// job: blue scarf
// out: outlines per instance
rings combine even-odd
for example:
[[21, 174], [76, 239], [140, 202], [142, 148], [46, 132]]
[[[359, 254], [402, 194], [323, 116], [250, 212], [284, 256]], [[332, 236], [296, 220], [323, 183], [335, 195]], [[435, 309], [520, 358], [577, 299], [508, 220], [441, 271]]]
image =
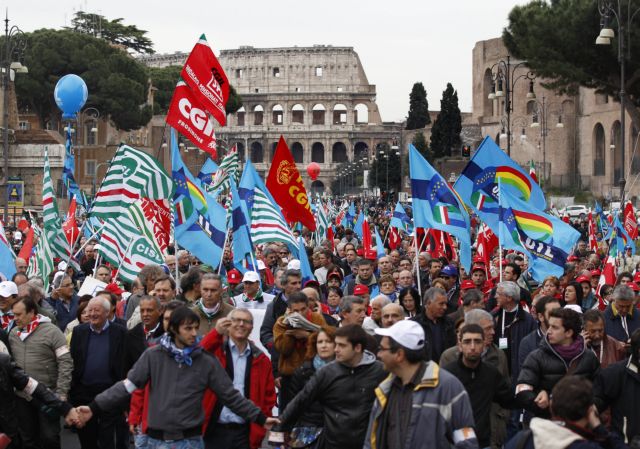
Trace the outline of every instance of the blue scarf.
[[316, 371], [317, 371], [321, 368], [331, 362], [323, 360], [320, 356], [316, 354], [313, 359], [312, 363], [315, 370]]
[[178, 364], [184, 364], [188, 366], [192, 366], [192, 355], [196, 355], [203, 349], [198, 345], [202, 337], [197, 337], [196, 341], [193, 345], [179, 350], [167, 332], [160, 339], [160, 346], [169, 353]]

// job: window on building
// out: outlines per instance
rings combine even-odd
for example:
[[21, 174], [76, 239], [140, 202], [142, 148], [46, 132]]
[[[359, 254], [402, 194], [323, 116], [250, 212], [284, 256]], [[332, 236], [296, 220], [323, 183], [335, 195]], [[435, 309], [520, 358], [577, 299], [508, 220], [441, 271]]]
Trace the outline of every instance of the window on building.
[[245, 111], [244, 107], [242, 107], [236, 112], [236, 116], [237, 126], [245, 126]]
[[256, 105], [258, 106], [255, 106], [253, 111], [254, 115], [254, 125], [262, 125], [263, 123], [264, 108], [260, 105]]
[[344, 89], [340, 86], [337, 87], [337, 92], [342, 92], [343, 90]]
[[90, 177], [94, 177], [96, 173], [96, 160], [85, 160], [84, 169], [85, 176]]
[[332, 162], [337, 163], [348, 162], [346, 146], [343, 142], [337, 142], [333, 144], [332, 153]]
[[603, 93], [596, 93], [595, 96], [595, 103], [598, 105], [607, 104], [608, 102], [608, 95]]
[[280, 77], [280, 71], [279, 67], [274, 67], [273, 70], [273, 76], [276, 77]]
[[323, 73], [323, 68], [319, 66], [315, 67], [315, 76], [318, 77], [322, 77]]
[[31, 129], [30, 128], [30, 123], [27, 121], [20, 121], [18, 124], [18, 129], [23, 131]]
[[313, 106], [312, 113], [312, 124], [315, 125], [324, 125], [325, 123], [325, 109], [323, 105], [321, 104], [317, 104]]
[[294, 142], [291, 146], [291, 152], [295, 162], [300, 164], [304, 162], [304, 150], [302, 144], [299, 142]]
[[283, 123], [283, 110], [282, 106], [278, 104], [273, 107], [272, 112], [272, 124], [277, 125], [282, 125]]
[[85, 124], [85, 145], [96, 145], [97, 143], [98, 128], [96, 122], [90, 122]]
[[259, 93], [259, 88], [255, 88], [254, 91], [255, 93]]
[[312, 162], [320, 163], [324, 163], [325, 161], [325, 154], [324, 145], [320, 142], [315, 142], [312, 146]]
[[341, 104], [337, 104], [334, 106], [333, 113], [333, 124], [346, 124], [347, 122], [347, 109], [345, 105]]
[[301, 104], [297, 104], [292, 107], [292, 115], [291, 117], [292, 123], [303, 124], [304, 122], [304, 108]]
[[594, 128], [593, 135], [593, 145], [594, 167], [593, 172], [594, 176], [603, 176], [605, 173], [605, 134], [603, 126], [599, 123], [597, 123]]
[[236, 78], [242, 78], [243, 76], [243, 69], [236, 69], [235, 74], [236, 74]]
[[301, 88], [299, 87], [295, 87], [295, 92], [301, 92]]
[[369, 121], [369, 114], [368, 107], [364, 104], [360, 103], [355, 106], [354, 111], [354, 115], [355, 115], [354, 119], [355, 123], [362, 124], [367, 124]]
[[252, 164], [253, 163], [262, 163], [264, 159], [264, 155], [263, 148], [262, 144], [259, 142], [253, 142], [251, 145], [251, 152], [250, 156]]

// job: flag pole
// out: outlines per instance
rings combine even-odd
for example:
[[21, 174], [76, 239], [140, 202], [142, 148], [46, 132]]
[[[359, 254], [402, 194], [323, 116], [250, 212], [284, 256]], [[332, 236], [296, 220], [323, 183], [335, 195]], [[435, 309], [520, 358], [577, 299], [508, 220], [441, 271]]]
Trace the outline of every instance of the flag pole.
[[86, 241], [78, 250], [73, 256], [74, 258], [78, 256], [78, 255], [90, 241], [100, 233], [106, 225], [106, 223], [103, 223], [101, 227], [90, 236]]
[[224, 256], [224, 252], [226, 248], [228, 241], [229, 233], [230, 229], [228, 227], [225, 233], [225, 237], [224, 244], [223, 244], [221, 257], [217, 271], [218, 275], [220, 275], [222, 266], [223, 264]]
[[499, 213], [498, 229], [499, 251], [499, 282], [503, 282], [503, 274], [502, 261], [503, 257], [502, 242], [503, 244], [502, 232], [503, 226], [500, 226], [500, 214], [502, 214], [502, 201], [501, 182], [501, 178], [498, 178], [498, 191]]
[[[133, 243], [134, 239], [131, 239], [126, 249], [121, 262], [118, 266], [118, 268], [114, 276], [113, 277], [113, 282], [117, 282], [118, 276], [122, 266], [123, 265], [131, 246]], [[176, 262], [176, 267], [177, 265], [177, 260]]]

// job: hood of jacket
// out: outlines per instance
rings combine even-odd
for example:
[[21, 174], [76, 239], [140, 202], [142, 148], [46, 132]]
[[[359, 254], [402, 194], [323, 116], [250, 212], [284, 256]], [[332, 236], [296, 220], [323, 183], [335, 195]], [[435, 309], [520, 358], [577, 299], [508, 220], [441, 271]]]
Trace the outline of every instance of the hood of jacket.
[[564, 449], [574, 442], [583, 439], [580, 435], [563, 426], [552, 421], [539, 418], [532, 418], [530, 425], [534, 441], [534, 447], [537, 449]]
[[367, 350], [366, 349], [363, 353], [362, 359], [360, 361], [357, 366], [371, 365], [371, 364], [375, 363], [377, 359], [376, 358], [374, 354]]

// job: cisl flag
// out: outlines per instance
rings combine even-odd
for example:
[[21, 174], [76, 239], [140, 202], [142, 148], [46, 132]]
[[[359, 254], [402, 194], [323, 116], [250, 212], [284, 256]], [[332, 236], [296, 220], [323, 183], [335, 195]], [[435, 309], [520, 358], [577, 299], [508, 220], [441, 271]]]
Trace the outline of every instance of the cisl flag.
[[181, 77], [191, 89], [198, 100], [214, 117], [223, 127], [226, 123], [226, 112], [225, 108], [229, 95], [229, 83], [225, 73], [207, 42], [205, 35], [203, 34], [196, 44], [184, 65], [181, 73]]
[[316, 228], [316, 224], [311, 209], [302, 179], [288, 147], [283, 137], [281, 136], [277, 146], [266, 182], [266, 186], [275, 200], [281, 208], [285, 219], [290, 223], [299, 222], [313, 232]]
[[211, 158], [216, 158], [216, 139], [213, 124], [206, 111], [184, 81], [179, 81], [175, 88], [171, 103], [166, 118], [166, 123], [170, 125], [196, 145], [200, 149], [211, 154]]
[[638, 236], [638, 227], [635, 214], [634, 209], [631, 202], [627, 202], [624, 209], [624, 228], [629, 235], [634, 241]]

